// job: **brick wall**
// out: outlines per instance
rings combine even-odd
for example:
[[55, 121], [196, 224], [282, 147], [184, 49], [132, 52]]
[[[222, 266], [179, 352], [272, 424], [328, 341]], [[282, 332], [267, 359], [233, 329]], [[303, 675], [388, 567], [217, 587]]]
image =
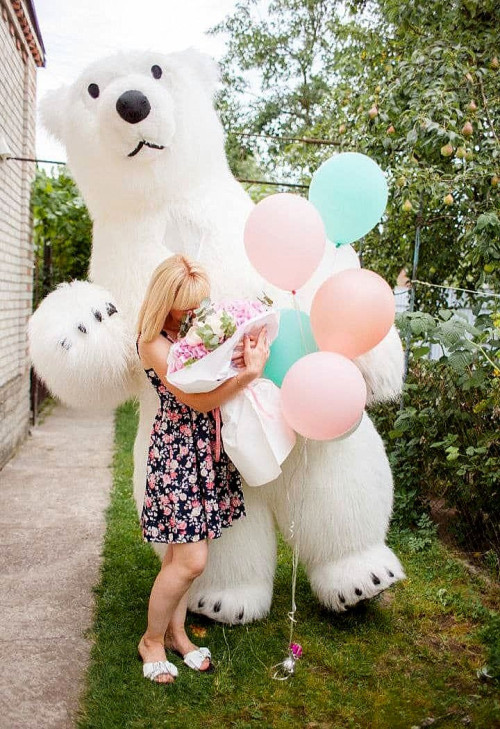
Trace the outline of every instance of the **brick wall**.
[[[32, 306], [33, 263], [30, 206], [30, 186], [35, 171], [32, 163], [7, 160], [0, 162], [0, 469], [26, 435], [30, 420], [29, 380], [30, 372], [28, 358], [26, 329]], [[0, 132], [5, 138], [13, 156], [34, 158], [35, 154], [36, 65], [27, 40], [32, 34], [25, 23], [29, 15], [26, 3], [0, 0]]]

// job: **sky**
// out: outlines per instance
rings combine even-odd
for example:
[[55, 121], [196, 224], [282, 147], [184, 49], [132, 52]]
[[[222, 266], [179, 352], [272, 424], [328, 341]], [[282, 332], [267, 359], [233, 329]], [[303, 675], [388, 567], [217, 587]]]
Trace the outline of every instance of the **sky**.
[[[39, 100], [49, 90], [73, 81], [89, 63], [119, 50], [151, 50], [167, 53], [193, 46], [208, 53], [217, 59], [222, 57], [224, 50], [224, 40], [220, 36], [216, 38], [207, 36], [206, 31], [225, 17], [235, 7], [235, 0], [33, 0], [46, 52], [46, 67], [37, 70], [37, 94]], [[66, 161], [64, 148], [50, 137], [38, 122], [37, 127], [37, 158], [59, 161]]]

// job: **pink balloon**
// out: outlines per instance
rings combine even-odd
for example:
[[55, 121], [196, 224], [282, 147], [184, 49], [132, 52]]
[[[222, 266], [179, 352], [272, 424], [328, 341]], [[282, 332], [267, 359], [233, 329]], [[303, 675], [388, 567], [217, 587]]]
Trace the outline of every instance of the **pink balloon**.
[[350, 358], [356, 357], [370, 350], [382, 340], [389, 331], [394, 321], [395, 313], [394, 295], [390, 287], [383, 278], [374, 272], [366, 269], [342, 271], [328, 278], [317, 291], [312, 302], [310, 316], [312, 330], [320, 350], [340, 353]]
[[362, 416], [366, 401], [366, 386], [363, 376], [354, 363], [341, 355], [328, 352], [317, 352], [305, 356], [293, 364], [285, 376], [281, 389], [281, 398], [283, 415], [288, 424], [296, 431], [307, 438], [318, 440], [329, 440], [345, 434], [359, 421]]
[[247, 254], [253, 266], [268, 282], [286, 290], [297, 290], [310, 278], [322, 259], [326, 243], [326, 236], [323, 222], [315, 207], [307, 199], [288, 193], [280, 193], [265, 198], [256, 205], [247, 220], [244, 233], [244, 243]]

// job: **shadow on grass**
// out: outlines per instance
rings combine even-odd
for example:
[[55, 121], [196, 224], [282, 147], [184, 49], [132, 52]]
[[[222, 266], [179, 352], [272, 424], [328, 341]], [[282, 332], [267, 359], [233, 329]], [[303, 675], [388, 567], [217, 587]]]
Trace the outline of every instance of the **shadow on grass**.
[[293, 639], [303, 645], [304, 654], [293, 677], [286, 681], [273, 680], [273, 665], [284, 659], [288, 643], [291, 575], [291, 552], [280, 537], [273, 604], [268, 618], [246, 626], [223, 626], [197, 615], [188, 614], [187, 624], [195, 643], [209, 645], [217, 665], [215, 674], [205, 675], [187, 669], [177, 657], [172, 659], [180, 668], [176, 682], [166, 687], [145, 681], [135, 647], [145, 627], [149, 593], [160, 563], [149, 545], [143, 544], [132, 494], [132, 447], [137, 421], [134, 405], [129, 402], [117, 411], [113, 493], [109, 511], [100, 583], [96, 589], [95, 623], [90, 636], [94, 643], [78, 724], [79, 729], [171, 729], [275, 727], [398, 729], [428, 726], [430, 717], [438, 727], [474, 726], [490, 729], [500, 721], [500, 711], [493, 684], [479, 680], [476, 673], [486, 661], [478, 635], [488, 613], [482, 602], [494, 599], [494, 587], [471, 575], [437, 542], [424, 553], [412, 554], [401, 540], [393, 536], [394, 546], [405, 566], [409, 578], [375, 600], [360, 605], [343, 616], [322, 609], [312, 593], [303, 570], [299, 567], [296, 592], [297, 620]]

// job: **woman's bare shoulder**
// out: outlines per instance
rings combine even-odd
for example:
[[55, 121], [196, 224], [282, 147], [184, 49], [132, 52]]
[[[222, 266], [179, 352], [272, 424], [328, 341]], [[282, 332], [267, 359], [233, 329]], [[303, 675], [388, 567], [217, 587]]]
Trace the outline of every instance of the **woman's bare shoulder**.
[[159, 356], [162, 360], [170, 348], [170, 343], [164, 336], [159, 335], [152, 340], [147, 342], [146, 342], [139, 338], [138, 345], [139, 354], [144, 364], [154, 366], [154, 362], [158, 360]]

